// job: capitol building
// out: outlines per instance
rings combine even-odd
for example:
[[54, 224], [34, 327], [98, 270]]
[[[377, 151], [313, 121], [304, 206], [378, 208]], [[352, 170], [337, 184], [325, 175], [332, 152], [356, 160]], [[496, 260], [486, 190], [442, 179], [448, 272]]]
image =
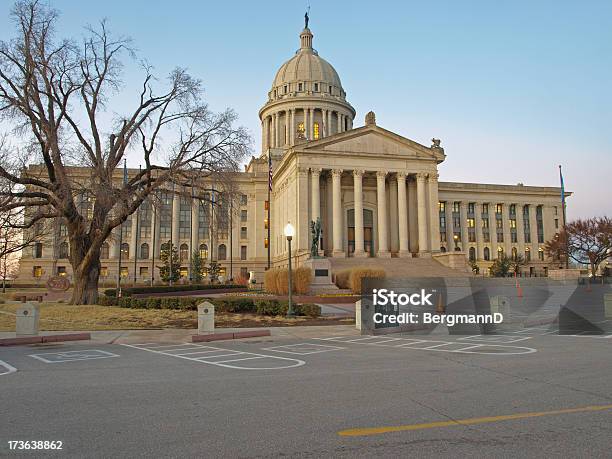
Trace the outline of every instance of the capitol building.
[[[379, 263], [406, 266], [426, 258], [428, 265], [464, 269], [468, 260], [474, 260], [484, 275], [495, 259], [503, 254], [525, 257], [524, 275], [546, 275], [547, 269], [554, 266], [542, 250], [545, 244], [563, 225], [559, 187], [447, 182], [439, 180], [438, 166], [447, 158], [441, 140], [433, 139], [431, 145], [423, 145], [378, 125], [373, 111], [358, 118], [336, 70], [313, 48], [313, 34], [307, 26], [299, 35], [299, 50], [277, 70], [259, 115], [262, 133], [261, 151], [234, 177], [241, 196], [229, 218], [224, 218], [216, 231], [210, 231], [211, 212], [227, 213], [231, 209], [221, 206], [215, 210], [207, 203], [169, 192], [158, 208], [146, 202], [124, 225], [122, 244], [114, 236], [102, 247], [101, 280], [114, 281], [120, 268], [122, 277], [139, 282], [159, 281], [160, 246], [171, 238], [181, 257], [181, 276], [188, 279], [191, 253], [197, 249], [204, 258], [218, 260], [226, 278], [253, 271], [260, 282], [268, 263], [268, 246], [271, 266], [286, 266], [288, 259], [287, 242], [282, 230], [289, 221], [295, 228], [292, 247], [294, 266], [309, 259], [311, 238], [310, 223], [320, 218], [322, 229], [319, 254], [330, 258], [332, 269], [340, 269], [348, 263], [375, 266]], [[54, 275], [71, 275], [65, 227], [59, 222], [53, 237], [23, 252], [18, 280], [41, 280]], [[122, 179], [122, 171], [117, 170], [117, 181]], [[87, 172], [75, 167], [74, 174]], [[268, 222], [268, 205], [272, 216]]]

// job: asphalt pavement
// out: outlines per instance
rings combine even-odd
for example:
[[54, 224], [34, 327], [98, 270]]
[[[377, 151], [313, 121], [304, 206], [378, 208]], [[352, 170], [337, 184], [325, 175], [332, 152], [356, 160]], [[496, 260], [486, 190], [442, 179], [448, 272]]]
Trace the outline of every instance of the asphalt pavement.
[[[216, 343], [132, 342], [128, 345], [97, 342], [0, 348], [0, 457], [10, 457], [406, 457], [610, 457], [612, 430], [612, 338], [601, 336], [556, 336], [543, 327], [519, 333], [497, 336], [400, 335], [369, 337], [347, 334], [300, 337], [286, 336]], [[11, 450], [9, 441], [62, 441], [62, 450]]]

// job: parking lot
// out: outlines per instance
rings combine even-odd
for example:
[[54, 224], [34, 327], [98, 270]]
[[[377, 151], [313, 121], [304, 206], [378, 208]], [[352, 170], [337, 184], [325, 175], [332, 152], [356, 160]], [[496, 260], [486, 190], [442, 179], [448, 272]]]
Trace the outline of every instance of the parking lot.
[[71, 457], [155, 456], [248, 457], [322, 457], [472, 456], [481, 457], [562, 455], [566, 457], [600, 457], [609, 455], [609, 439], [612, 435], [611, 336], [557, 336], [547, 327], [534, 327], [514, 334], [461, 336], [391, 335], [374, 337], [353, 335], [323, 336], [310, 339], [272, 338], [213, 343], [66, 344], [0, 348], [0, 381], [3, 421], [0, 427], [0, 455], [25, 454], [8, 449], [9, 440], [45, 440], [62, 442], [62, 450], [45, 453]]

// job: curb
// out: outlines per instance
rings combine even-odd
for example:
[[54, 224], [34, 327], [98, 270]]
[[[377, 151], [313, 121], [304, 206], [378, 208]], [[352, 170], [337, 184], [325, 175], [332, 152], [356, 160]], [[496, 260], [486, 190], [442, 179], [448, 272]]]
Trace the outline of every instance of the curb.
[[268, 336], [271, 336], [270, 330], [256, 330], [252, 331], [237, 332], [221, 333], [216, 333], [200, 335], [192, 335], [192, 342], [205, 342], [237, 339]]
[[91, 336], [90, 333], [81, 333], [77, 334], [52, 335], [40, 336], [23, 337], [9, 338], [4, 338], [0, 339], [0, 346], [7, 346], [24, 345], [45, 343], [49, 343], [71, 341], [90, 340]]

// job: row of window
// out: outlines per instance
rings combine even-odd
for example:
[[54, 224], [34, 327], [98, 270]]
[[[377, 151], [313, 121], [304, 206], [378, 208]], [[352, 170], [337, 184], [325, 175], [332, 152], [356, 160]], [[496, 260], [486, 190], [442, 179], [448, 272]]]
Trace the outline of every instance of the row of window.
[[[312, 87], [306, 82], [300, 82], [292, 84], [288, 83], [282, 86], [282, 88], [275, 88], [273, 92], [274, 98], [278, 97], [279, 93], [286, 95], [292, 92], [301, 92], [308, 91], [311, 87], [313, 92], [325, 92], [333, 96], [334, 90], [333, 86], [317, 82], [312, 83]], [[340, 90], [340, 96], [344, 93]]]
[[[470, 261], [474, 261], [477, 259], [476, 254], [476, 247], [470, 247], [468, 251]], [[486, 262], [491, 260], [491, 255], [489, 247], [484, 247], [483, 252], [483, 258]], [[527, 247], [524, 253], [524, 258], [526, 262], [530, 262], [532, 260], [531, 255], [531, 249]], [[514, 260], [518, 259], [518, 249], [512, 246], [510, 258]], [[541, 247], [538, 250], [538, 258], [540, 261], [544, 261], [544, 251]], [[502, 247], [498, 247], [497, 252], [497, 257], [500, 258], [504, 255], [504, 250]], [[441, 249], [442, 253], [447, 251], [446, 247], [442, 246]], [[455, 250], [460, 250], [460, 248], [456, 245]]]
[[[147, 259], [150, 257], [149, 244], [143, 242], [140, 246], [138, 256], [139, 259]], [[69, 244], [64, 242], [59, 245], [58, 258], [63, 259], [69, 258]], [[184, 243], [179, 246], [179, 254], [181, 261], [189, 260], [189, 245]], [[121, 255], [123, 259], [129, 259], [130, 255], [130, 245], [127, 243], [121, 243]], [[106, 259], [110, 258], [110, 248], [108, 243], [103, 243], [100, 254], [101, 259]], [[227, 248], [225, 244], [218, 245], [218, 260], [225, 260], [227, 256]], [[208, 259], [208, 244], [202, 244], [198, 247], [201, 258]], [[37, 242], [34, 246], [34, 258], [42, 258], [42, 244]], [[247, 256], [247, 246], [243, 245], [240, 248], [240, 260], [246, 260]], [[162, 243], [160, 247], [162, 249], [165, 247], [166, 243]]]
[[[34, 266], [32, 270], [32, 274], [34, 278], [41, 278], [45, 273], [44, 269], [40, 266]], [[139, 267], [139, 279], [149, 279], [149, 267]], [[55, 274], [59, 276], [65, 276], [68, 274], [66, 266], [57, 266]], [[104, 279], [109, 276], [109, 272], [108, 267], [102, 266], [100, 270], [100, 277]], [[187, 278], [189, 272], [188, 267], [183, 267], [179, 268], [180, 278]], [[120, 272], [122, 278], [127, 278], [129, 274], [129, 268], [126, 266], [122, 266]], [[240, 267], [240, 276], [246, 278], [248, 277], [248, 267]], [[221, 266], [219, 274], [224, 277], [227, 273], [227, 269]], [[205, 267], [203, 274], [206, 275], [207, 271]]]

